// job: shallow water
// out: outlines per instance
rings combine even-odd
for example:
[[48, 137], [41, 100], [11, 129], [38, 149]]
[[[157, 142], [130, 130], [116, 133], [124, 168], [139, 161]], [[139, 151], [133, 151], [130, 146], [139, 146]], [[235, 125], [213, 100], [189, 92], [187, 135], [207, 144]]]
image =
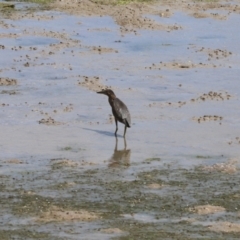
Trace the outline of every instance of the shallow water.
[[[79, 235], [88, 239], [109, 239], [113, 237], [127, 236], [139, 239], [138, 232], [140, 228], [144, 231], [142, 239], [159, 239], [159, 233], [164, 232], [163, 236], [176, 240], [182, 230], [184, 240], [188, 235], [197, 240], [203, 233], [210, 237], [216, 237], [217, 233], [206, 230], [204, 223], [208, 217], [199, 216], [188, 211], [189, 206], [208, 204], [207, 203], [222, 205], [233, 215], [223, 214], [219, 219], [236, 222], [239, 205], [239, 190], [235, 184], [238, 180], [239, 166], [239, 116], [239, 97], [240, 91], [238, 87], [239, 59], [239, 33], [238, 29], [239, 15], [232, 15], [225, 21], [209, 19], [196, 19], [178, 11], [170, 18], [151, 17], [164, 24], [180, 24], [183, 29], [168, 32], [164, 31], [138, 31], [137, 35], [131, 34], [120, 34], [119, 28], [110, 17], [78, 17], [52, 11], [34, 13], [34, 19], [2, 20], [8, 27], [0, 29], [0, 34], [17, 33], [16, 37], [1, 35], [0, 44], [5, 46], [1, 51], [0, 66], [1, 76], [17, 79], [17, 85], [9, 86], [1, 86], [1, 102], [0, 116], [1, 186], [1, 201], [4, 207], [1, 211], [2, 234], [19, 238], [70, 239], [79, 239]], [[102, 84], [112, 87], [119, 98], [125, 102], [130, 109], [133, 125], [127, 132], [126, 144], [122, 138], [123, 126], [119, 126], [117, 143], [114, 136], [115, 125], [109, 123], [110, 108], [106, 97], [78, 85], [78, 80], [82, 81], [81, 76], [98, 76]], [[39, 223], [35, 220], [42, 212], [49, 211], [53, 205], [62, 209], [73, 210], [85, 209], [99, 213], [102, 217], [93, 222], [71, 221]], [[202, 165], [209, 166], [221, 163], [228, 163], [229, 159], [234, 159], [234, 172], [230, 174], [218, 169], [207, 172], [198, 168]], [[231, 94], [228, 100], [210, 99], [190, 101], [209, 91]], [[202, 48], [228, 50], [233, 53], [219, 59], [209, 58], [208, 53], [197, 51]], [[157, 64], [174, 62], [185, 64], [190, 62], [196, 64], [202, 63], [207, 65], [185, 68], [170, 67]], [[206, 115], [220, 116], [224, 119], [199, 122], [191, 119]], [[50, 126], [38, 123], [41, 119], [51, 117], [58, 123]], [[123, 232], [109, 234], [99, 230], [119, 227]], [[95, 45], [108, 49], [100, 54], [92, 49]], [[156, 183], [160, 186], [153, 190], [147, 185]], [[229, 233], [228, 239], [235, 237], [235, 233]], [[196, 218], [194, 226], [188, 219]], [[177, 228], [172, 229], [173, 222]], [[217, 217], [213, 217], [212, 221], [216, 221]], [[185, 235], [191, 228], [191, 233]], [[226, 239], [224, 233], [221, 239]], [[182, 105], [179, 101], [187, 103]]]

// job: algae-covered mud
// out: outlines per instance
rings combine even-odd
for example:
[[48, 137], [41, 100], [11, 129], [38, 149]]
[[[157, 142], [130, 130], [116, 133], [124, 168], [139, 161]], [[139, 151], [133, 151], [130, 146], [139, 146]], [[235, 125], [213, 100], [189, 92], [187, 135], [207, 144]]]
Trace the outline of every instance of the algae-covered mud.
[[[185, 239], [240, 239], [240, 191], [239, 187], [240, 143], [239, 79], [240, 63], [239, 2], [197, 1], [154, 2], [150, 1], [67, 1], [23, 3], [19, 2], [1, 3], [0, 8], [0, 152], [0, 222], [0, 239]], [[132, 126], [127, 132], [126, 139], [122, 138], [124, 126], [119, 124], [118, 139], [114, 137], [115, 123], [106, 97], [95, 93], [105, 87], [112, 89], [126, 104], [131, 112]]]

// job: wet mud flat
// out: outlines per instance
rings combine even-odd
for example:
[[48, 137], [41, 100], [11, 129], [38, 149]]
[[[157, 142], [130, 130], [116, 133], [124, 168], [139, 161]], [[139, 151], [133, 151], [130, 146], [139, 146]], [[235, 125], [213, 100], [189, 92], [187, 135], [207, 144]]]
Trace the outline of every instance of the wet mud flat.
[[76, 239], [80, 237], [84, 239], [132, 239], [199, 239], [203, 238], [234, 239], [239, 238], [239, 198], [240, 194], [238, 186], [239, 176], [236, 170], [227, 172], [228, 166], [224, 165], [222, 169], [216, 166], [206, 169], [200, 167], [192, 169], [177, 168], [161, 163], [161, 159], [145, 159], [141, 165], [146, 165], [145, 170], [137, 164], [131, 165], [132, 171], [130, 171], [128, 164], [123, 162], [116, 166], [111, 165], [107, 168], [92, 167], [87, 170], [78, 170], [82, 164], [66, 160], [52, 159], [48, 171], [21, 171], [16, 174], [2, 176], [1, 190], [2, 220], [1, 234], [7, 239], [11, 238], [48, 239]]
[[[0, 203], [1, 239], [240, 239], [239, 185], [240, 142], [239, 121], [239, 66], [240, 58], [238, 25], [240, 9], [235, 2], [159, 3], [143, 3], [115, 2], [114, 6], [104, 2], [59, 2], [45, 6], [19, 4], [14, 8], [1, 11], [0, 26], [0, 129], [1, 133], [0, 146]], [[123, 126], [119, 126], [118, 139], [114, 137], [114, 121], [106, 98], [94, 92], [106, 87], [110, 88], [129, 106], [133, 124], [127, 132], [126, 141], [122, 138]]]

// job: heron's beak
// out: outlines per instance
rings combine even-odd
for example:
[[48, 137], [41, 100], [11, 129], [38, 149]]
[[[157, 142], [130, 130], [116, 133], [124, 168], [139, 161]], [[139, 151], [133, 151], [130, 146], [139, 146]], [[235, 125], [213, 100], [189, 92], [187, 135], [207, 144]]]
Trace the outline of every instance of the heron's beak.
[[106, 91], [104, 90], [102, 90], [96, 93], [100, 94], [106, 94]]

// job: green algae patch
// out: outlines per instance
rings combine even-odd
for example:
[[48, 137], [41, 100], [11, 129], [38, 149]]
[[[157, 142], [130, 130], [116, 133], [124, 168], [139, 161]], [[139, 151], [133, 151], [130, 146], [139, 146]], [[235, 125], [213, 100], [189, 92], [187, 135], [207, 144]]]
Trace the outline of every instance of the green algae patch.
[[61, 148], [62, 151], [71, 151], [72, 149], [73, 148], [68, 146], [66, 147]]
[[15, 4], [10, 3], [0, 2], [0, 10], [8, 8], [14, 8], [15, 6]]
[[[9, 209], [14, 216], [21, 219], [32, 218], [36, 226], [49, 225], [53, 224], [64, 229], [64, 222], [79, 224], [84, 221], [90, 223], [100, 222], [103, 229], [122, 229], [112, 239], [159, 239], [163, 238], [176, 239], [200, 239], [204, 236], [208, 239], [227, 239], [236, 236], [236, 232], [225, 232], [219, 237], [215, 228], [212, 229], [203, 224], [211, 218], [213, 223], [219, 221], [233, 223], [239, 219], [238, 214], [240, 194], [237, 183], [240, 179], [238, 174], [227, 174], [215, 171], [210, 173], [199, 166], [192, 169], [176, 168], [172, 165], [167, 165], [138, 168], [130, 178], [128, 174], [129, 169], [98, 168], [93, 166], [81, 170], [77, 167], [67, 167], [65, 159], [53, 159], [52, 163], [64, 164], [60, 167], [53, 168], [44, 175], [37, 172], [29, 174], [23, 178], [20, 174], [18, 178], [10, 180], [11, 186], [6, 186], [7, 178], [2, 184], [2, 191], [5, 192], [11, 189], [12, 198], [2, 199], [3, 207]], [[218, 206], [200, 215], [200, 209], [211, 208], [208, 206]], [[22, 186], [29, 189], [23, 191]], [[99, 230], [99, 234], [107, 234]], [[45, 239], [53, 239], [47, 235]], [[219, 216], [215, 217], [216, 212]], [[63, 171], [66, 167], [67, 171]]]
[[0, 3], [0, 8], [14, 8], [15, 6], [15, 5], [11, 3], [1, 2]]
[[13, 208], [12, 209], [13, 213], [19, 216], [35, 216], [39, 214], [44, 211], [47, 211], [50, 207], [56, 201], [52, 198], [44, 197], [36, 194], [32, 195], [33, 194], [23, 194], [19, 196], [19, 201], [18, 201], [12, 206]]
[[0, 230], [1, 240], [18, 239], [53, 239], [53, 240], [58, 238], [55, 238], [49, 234], [44, 232], [35, 231], [31, 231], [23, 228], [19, 229], [11, 230]]
[[93, 2], [97, 4], [108, 5], [127, 5], [133, 3], [152, 3], [156, 1], [154, 0], [112, 0], [114, 1], [108, 0], [94, 0]]
[[65, 168], [65, 169], [69, 168], [73, 168], [78, 166], [78, 163], [72, 160], [68, 159], [53, 159], [51, 160], [52, 164], [51, 166], [52, 170], [62, 169]]
[[86, 149], [74, 146], [64, 146], [66, 147], [61, 147], [59, 150], [61, 151], [74, 152], [76, 153], [81, 151], [85, 151]]
[[55, 1], [53, 0], [25, 0], [22, 2], [26, 2], [39, 4], [46, 5], [51, 3]]
[[144, 162], [149, 163], [156, 161], [161, 161], [161, 158], [154, 157], [152, 158], [148, 158], [144, 160]]
[[189, 181], [193, 188], [199, 189], [195, 192], [194, 196], [201, 204], [199, 205], [210, 204], [216, 206], [220, 206], [226, 209], [226, 211], [236, 212], [240, 207], [239, 199], [238, 197], [240, 193], [239, 188], [238, 190], [237, 182], [240, 181], [240, 177], [237, 173], [229, 175], [223, 172], [214, 172], [204, 171], [199, 167], [194, 169], [196, 171], [190, 171], [185, 173], [186, 177]]
[[196, 158], [201, 159], [210, 159], [212, 157], [209, 156], [197, 155]]
[[14, 12], [15, 12], [15, 4], [3, 2], [0, 2], [0, 10], [1, 14], [5, 15], [10, 14]]
[[150, 3], [155, 1], [152, 0], [116, 0], [116, 5], [126, 5], [132, 3]]
[[55, 185], [48, 187], [54, 190], [61, 190], [73, 187], [75, 184], [74, 182], [61, 182], [63, 183], [59, 183]]
[[196, 0], [197, 2], [208, 3], [215, 3], [220, 1], [218, 0]]

